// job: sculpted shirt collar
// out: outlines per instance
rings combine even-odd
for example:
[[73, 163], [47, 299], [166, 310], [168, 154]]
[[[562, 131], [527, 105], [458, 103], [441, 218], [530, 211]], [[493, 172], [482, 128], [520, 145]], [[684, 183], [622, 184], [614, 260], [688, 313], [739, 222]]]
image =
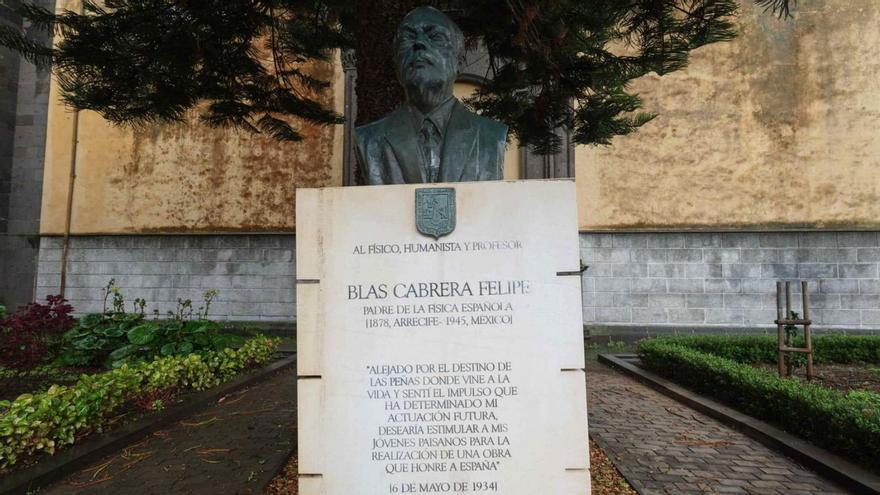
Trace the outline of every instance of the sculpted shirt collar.
[[427, 114], [424, 114], [413, 105], [407, 104], [414, 123], [414, 127], [417, 131], [422, 128], [422, 123], [425, 118], [429, 118], [439, 131], [442, 138], [445, 138], [445, 131], [453, 109], [456, 100], [454, 96], [450, 97]]

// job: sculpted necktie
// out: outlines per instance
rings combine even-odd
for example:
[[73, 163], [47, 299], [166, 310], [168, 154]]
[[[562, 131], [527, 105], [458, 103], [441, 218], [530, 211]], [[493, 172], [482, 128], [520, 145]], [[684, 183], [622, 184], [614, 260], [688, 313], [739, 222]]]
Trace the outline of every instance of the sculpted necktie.
[[439, 177], [441, 136], [438, 129], [430, 119], [426, 118], [422, 122], [421, 133], [422, 148], [426, 160], [427, 170], [426, 181], [430, 183], [437, 182]]

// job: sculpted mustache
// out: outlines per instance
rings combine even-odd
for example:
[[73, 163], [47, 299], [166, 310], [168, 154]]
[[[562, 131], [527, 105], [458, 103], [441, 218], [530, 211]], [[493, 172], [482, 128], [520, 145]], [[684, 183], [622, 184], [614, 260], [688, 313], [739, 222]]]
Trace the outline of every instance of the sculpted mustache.
[[406, 66], [410, 66], [415, 63], [420, 62], [424, 62], [434, 66], [436, 66], [438, 63], [434, 56], [424, 53], [420, 53], [415, 55], [408, 57], [407, 61]]

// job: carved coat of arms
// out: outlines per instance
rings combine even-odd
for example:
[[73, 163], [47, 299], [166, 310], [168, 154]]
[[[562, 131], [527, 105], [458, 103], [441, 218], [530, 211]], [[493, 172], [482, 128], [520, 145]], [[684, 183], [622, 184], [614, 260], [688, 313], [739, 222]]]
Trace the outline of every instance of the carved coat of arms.
[[456, 197], [454, 188], [421, 188], [415, 190], [415, 210], [417, 230], [421, 233], [438, 239], [442, 236], [449, 235], [456, 227]]

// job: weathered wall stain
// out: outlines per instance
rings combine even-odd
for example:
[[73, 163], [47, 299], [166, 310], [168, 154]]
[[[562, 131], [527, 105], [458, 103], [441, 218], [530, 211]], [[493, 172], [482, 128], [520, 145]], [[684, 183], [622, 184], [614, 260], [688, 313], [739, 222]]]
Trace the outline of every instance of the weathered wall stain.
[[[298, 128], [305, 139], [297, 143], [281, 143], [268, 136], [230, 129], [212, 128], [198, 122], [198, 111], [184, 123], [134, 128], [112, 127], [91, 111], [81, 113], [77, 162], [78, 172], [74, 199], [73, 228], [74, 233], [276, 232], [293, 232], [295, 224], [295, 191], [297, 187], [317, 187], [341, 185], [341, 161], [335, 154], [341, 126], [320, 126], [300, 121]], [[65, 222], [62, 197], [66, 199], [66, 172], [69, 165], [69, 141], [73, 127], [64, 124], [66, 111], [62, 108], [54, 108], [56, 123], [49, 122], [54, 151], [47, 152], [47, 166], [54, 170], [46, 175], [50, 208], [44, 210], [43, 233], [61, 233]], [[316, 76], [338, 83], [340, 69], [332, 63], [314, 64], [311, 69]], [[318, 96], [321, 102], [331, 107], [337, 104], [335, 87]]]
[[593, 229], [880, 228], [880, 138], [875, 130], [880, 126], [880, 37], [880, 3], [870, 0], [843, 2], [828, 0], [800, 0], [794, 19], [782, 21], [763, 13], [750, 2], [741, 2], [740, 37], [731, 43], [711, 45], [695, 52], [688, 69], [661, 78], [649, 74], [632, 87], [644, 97], [647, 109], [659, 113], [658, 118], [633, 135], [616, 139], [610, 148], [578, 148], [577, 165], [581, 229]]

